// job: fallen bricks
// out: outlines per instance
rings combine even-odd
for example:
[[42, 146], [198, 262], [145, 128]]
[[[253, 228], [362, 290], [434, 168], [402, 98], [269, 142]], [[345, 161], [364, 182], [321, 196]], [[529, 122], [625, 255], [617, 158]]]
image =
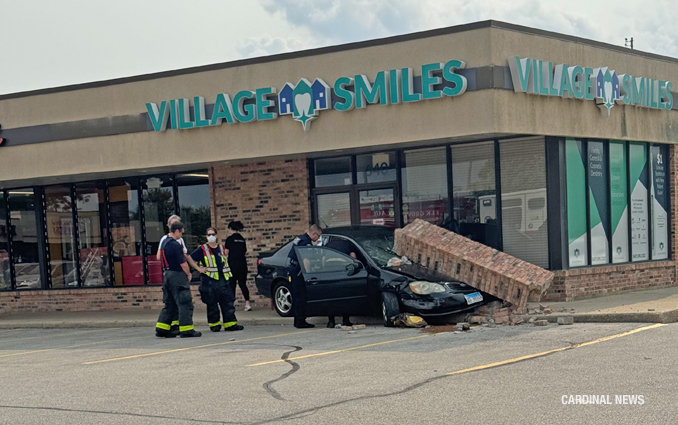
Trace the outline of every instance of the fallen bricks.
[[412, 261], [452, 281], [459, 281], [496, 297], [508, 303], [506, 312], [500, 311], [493, 311], [495, 323], [498, 317], [501, 322], [511, 323], [511, 312], [515, 314], [526, 313], [527, 301], [538, 301], [553, 280], [554, 274], [547, 270], [429, 223], [423, 220], [418, 219], [405, 227], [395, 231], [394, 251], [401, 256], [406, 256]]

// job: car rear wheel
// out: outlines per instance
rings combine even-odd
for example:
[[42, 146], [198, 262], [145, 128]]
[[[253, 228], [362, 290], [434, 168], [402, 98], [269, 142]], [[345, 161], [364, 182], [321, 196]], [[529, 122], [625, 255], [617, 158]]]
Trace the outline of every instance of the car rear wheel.
[[388, 292], [382, 292], [382, 314], [384, 321], [384, 326], [389, 327], [394, 326], [392, 318], [400, 313], [400, 309], [398, 297], [394, 293]]
[[281, 281], [274, 286], [273, 295], [274, 304], [276, 311], [280, 316], [285, 317], [293, 317], [292, 308], [292, 296], [289, 282]]

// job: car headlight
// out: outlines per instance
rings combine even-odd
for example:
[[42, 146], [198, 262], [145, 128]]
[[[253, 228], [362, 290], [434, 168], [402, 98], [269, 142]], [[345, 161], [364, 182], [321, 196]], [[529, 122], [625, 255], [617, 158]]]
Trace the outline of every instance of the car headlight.
[[446, 291], [445, 287], [437, 283], [422, 281], [416, 281], [409, 284], [410, 289], [416, 294], [423, 295], [427, 295], [435, 293], [442, 293]]

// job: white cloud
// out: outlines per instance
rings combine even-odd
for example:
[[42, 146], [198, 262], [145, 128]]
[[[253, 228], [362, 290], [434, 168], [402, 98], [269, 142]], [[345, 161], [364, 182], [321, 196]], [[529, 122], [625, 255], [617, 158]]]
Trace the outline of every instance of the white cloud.
[[268, 34], [265, 34], [260, 37], [255, 37], [239, 40], [237, 44], [237, 51], [243, 58], [263, 56], [302, 50], [311, 46], [294, 38], [289, 38], [285, 39], [280, 37], [273, 37]]

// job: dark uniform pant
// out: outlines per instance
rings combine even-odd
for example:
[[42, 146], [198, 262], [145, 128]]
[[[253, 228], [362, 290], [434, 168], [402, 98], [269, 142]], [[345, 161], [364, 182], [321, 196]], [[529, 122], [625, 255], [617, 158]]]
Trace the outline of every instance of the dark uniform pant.
[[207, 317], [208, 323], [211, 329], [219, 329], [221, 325], [221, 316], [223, 316], [223, 325], [225, 330], [237, 324], [234, 303], [235, 298], [227, 280], [222, 277], [218, 281], [203, 275], [199, 289], [202, 301], [206, 304], [207, 310]]
[[292, 307], [294, 315], [294, 326], [296, 326], [304, 323], [306, 319], [306, 307], [307, 299], [306, 288], [304, 280], [300, 274], [300, 270], [298, 266], [291, 266], [290, 270], [292, 297]]
[[185, 273], [176, 271], [166, 270], [163, 275], [163, 297], [164, 307], [159, 316], [156, 326], [156, 331], [160, 334], [164, 334], [170, 332], [171, 327], [178, 317], [179, 331], [182, 333], [189, 332], [194, 329], [192, 318], [194, 306], [192, 300], [190, 285]]

